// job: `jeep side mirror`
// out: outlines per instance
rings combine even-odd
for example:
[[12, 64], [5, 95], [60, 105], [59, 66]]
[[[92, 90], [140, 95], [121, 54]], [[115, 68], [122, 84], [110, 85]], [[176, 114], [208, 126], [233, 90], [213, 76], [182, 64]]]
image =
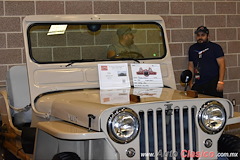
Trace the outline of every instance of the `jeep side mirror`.
[[179, 78], [181, 78], [181, 82], [184, 83], [189, 83], [192, 78], [192, 72], [190, 70], [186, 70], [181, 73], [181, 77]]
[[181, 82], [185, 84], [185, 91], [186, 91], [188, 84], [191, 80], [192, 78], [192, 72], [190, 70], [186, 70], [182, 72], [180, 78]]

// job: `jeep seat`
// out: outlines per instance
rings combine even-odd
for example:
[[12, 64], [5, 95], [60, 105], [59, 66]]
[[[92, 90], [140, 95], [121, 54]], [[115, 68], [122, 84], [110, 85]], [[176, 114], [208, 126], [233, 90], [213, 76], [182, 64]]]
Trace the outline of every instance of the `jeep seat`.
[[25, 126], [29, 126], [31, 122], [32, 112], [31, 108], [27, 107], [30, 103], [29, 85], [28, 83], [27, 70], [25, 65], [21, 65], [23, 66], [15, 66], [11, 67], [7, 74], [7, 88], [9, 103], [11, 107], [11, 113], [13, 118], [13, 122], [14, 126], [20, 129]]

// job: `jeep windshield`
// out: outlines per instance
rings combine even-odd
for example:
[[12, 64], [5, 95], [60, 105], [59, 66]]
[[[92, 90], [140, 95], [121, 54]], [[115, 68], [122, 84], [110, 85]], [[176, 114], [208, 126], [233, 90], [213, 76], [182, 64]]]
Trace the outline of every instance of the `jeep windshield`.
[[29, 27], [28, 30], [29, 47], [30, 57], [37, 63], [69, 63], [82, 62], [99, 61], [122, 60], [129, 60], [162, 59], [166, 54], [166, 49], [163, 30], [161, 26], [157, 23], [130, 23], [132, 24], [120, 23], [117, 24], [113, 23], [95, 23], [67, 24], [44, 24], [34, 24]]

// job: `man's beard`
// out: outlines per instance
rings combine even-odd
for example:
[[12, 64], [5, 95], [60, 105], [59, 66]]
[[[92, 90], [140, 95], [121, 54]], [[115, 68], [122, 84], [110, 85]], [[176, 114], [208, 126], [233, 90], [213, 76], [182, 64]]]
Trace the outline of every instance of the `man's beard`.
[[198, 38], [197, 43], [207, 43], [208, 41], [208, 39], [204, 40], [203, 39], [199, 39]]
[[132, 41], [129, 41], [127, 45], [130, 46], [134, 44], [134, 40], [130, 40]]

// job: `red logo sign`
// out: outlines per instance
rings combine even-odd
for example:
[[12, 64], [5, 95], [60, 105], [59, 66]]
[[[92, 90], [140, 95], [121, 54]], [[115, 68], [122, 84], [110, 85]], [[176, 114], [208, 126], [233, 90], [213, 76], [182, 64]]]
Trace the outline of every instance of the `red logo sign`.
[[101, 66], [101, 70], [103, 71], [107, 71], [108, 70], [108, 66]]
[[138, 72], [136, 72], [138, 76], [139, 75], [143, 75], [147, 77], [150, 75], [155, 75], [158, 73], [151, 70], [153, 69], [149, 67], [149, 69], [144, 69], [143, 71], [142, 67], [140, 67]]

